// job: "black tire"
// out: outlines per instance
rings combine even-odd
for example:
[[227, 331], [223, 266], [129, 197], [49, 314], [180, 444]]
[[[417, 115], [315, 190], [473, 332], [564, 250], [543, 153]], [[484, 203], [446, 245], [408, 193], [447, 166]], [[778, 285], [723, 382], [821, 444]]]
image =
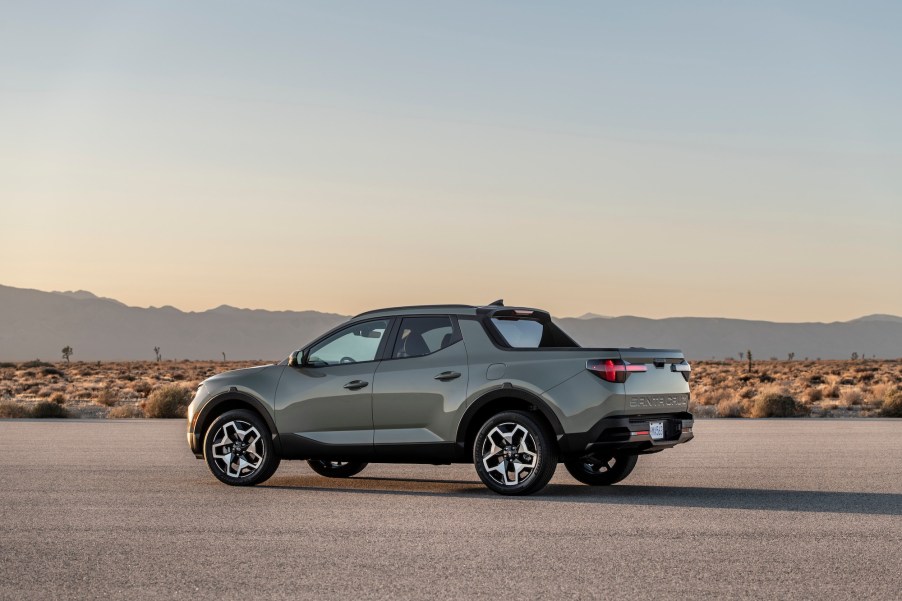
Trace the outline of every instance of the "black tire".
[[[260, 415], [252, 411], [240, 409], [226, 412], [214, 420], [207, 429], [204, 440], [204, 457], [211, 472], [222, 482], [234, 486], [252, 486], [264, 482], [274, 474], [280, 463], [280, 458], [276, 455], [270, 430]], [[235, 443], [241, 444], [237, 453], [233, 452]]]
[[490, 417], [480, 428], [473, 445], [473, 459], [477, 474], [487, 487], [497, 493], [505, 495], [526, 495], [534, 493], [545, 487], [553, 475], [557, 465], [558, 451], [554, 440], [547, 428], [528, 413], [521, 411], [506, 411]]
[[361, 472], [369, 463], [363, 462], [349, 462], [318, 460], [308, 460], [307, 463], [314, 471], [323, 476], [333, 478], [347, 478], [355, 475]]
[[614, 454], [616, 455], [600, 456], [564, 462], [567, 470], [574, 478], [585, 484], [593, 486], [605, 486], [615, 484], [626, 478], [633, 470], [637, 462], [638, 456], [632, 455]]

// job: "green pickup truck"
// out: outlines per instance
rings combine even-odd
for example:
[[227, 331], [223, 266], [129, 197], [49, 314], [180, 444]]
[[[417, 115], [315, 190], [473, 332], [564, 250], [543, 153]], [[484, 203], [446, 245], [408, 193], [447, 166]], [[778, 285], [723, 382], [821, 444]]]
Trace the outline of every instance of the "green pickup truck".
[[274, 364], [222, 373], [202, 382], [188, 410], [188, 443], [194, 455], [205, 460], [216, 478], [229, 485], [255, 485], [271, 477], [282, 459], [306, 460], [317, 473], [331, 477], [352, 477], [372, 462], [434, 464], [472, 462], [485, 485], [497, 493], [515, 495], [534, 493], [546, 486], [560, 461], [580, 483], [610, 486], [630, 474], [639, 455], [653, 453], [692, 440], [693, 417], [688, 411], [690, 366], [680, 351], [642, 348], [583, 348], [560, 329], [545, 310], [504, 306], [500, 300], [487, 306], [439, 305], [386, 308], [360, 314]]

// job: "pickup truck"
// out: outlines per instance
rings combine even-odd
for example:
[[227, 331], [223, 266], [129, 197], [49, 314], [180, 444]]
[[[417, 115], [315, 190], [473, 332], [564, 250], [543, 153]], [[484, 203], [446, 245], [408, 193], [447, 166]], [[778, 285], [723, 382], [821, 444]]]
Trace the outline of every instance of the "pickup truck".
[[693, 417], [688, 413], [690, 366], [679, 350], [636, 348], [583, 348], [555, 324], [547, 312], [533, 308], [504, 306], [502, 300], [485, 306], [439, 305], [386, 308], [360, 314], [297, 350], [280, 363], [226, 372], [203, 381], [188, 409], [188, 443], [220, 481], [230, 485], [256, 485], [271, 477], [282, 460], [305, 460], [320, 475], [341, 478], [356, 475], [371, 462], [428, 464], [473, 463], [480, 479], [490, 490], [507, 495], [529, 494], [544, 488], [561, 462], [576, 480], [589, 485], [611, 485], [630, 475], [640, 455], [658, 452], [692, 440]]

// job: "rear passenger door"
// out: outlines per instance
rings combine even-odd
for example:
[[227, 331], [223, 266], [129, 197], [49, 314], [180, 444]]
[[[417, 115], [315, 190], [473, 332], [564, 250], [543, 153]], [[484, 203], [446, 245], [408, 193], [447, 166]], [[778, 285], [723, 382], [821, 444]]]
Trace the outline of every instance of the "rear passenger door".
[[442, 461], [450, 458], [453, 449], [457, 427], [465, 409], [468, 378], [467, 352], [455, 317], [444, 315], [425, 315], [400, 318], [391, 343], [391, 351], [378, 366], [374, 375], [373, 402], [374, 443], [377, 458], [411, 461]]

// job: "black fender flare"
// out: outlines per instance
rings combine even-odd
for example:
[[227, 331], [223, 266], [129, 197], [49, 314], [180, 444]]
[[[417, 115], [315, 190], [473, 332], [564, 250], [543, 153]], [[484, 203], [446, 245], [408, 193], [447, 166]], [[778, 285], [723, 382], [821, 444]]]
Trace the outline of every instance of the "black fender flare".
[[514, 399], [528, 403], [536, 408], [545, 418], [553, 429], [555, 436], [563, 435], [563, 429], [558, 418], [545, 401], [535, 394], [527, 390], [513, 386], [506, 382], [502, 387], [493, 389], [485, 393], [472, 402], [464, 414], [458, 427], [456, 442], [459, 447], [466, 446], [466, 435], [474, 416], [483, 408], [490, 403], [499, 399]]

